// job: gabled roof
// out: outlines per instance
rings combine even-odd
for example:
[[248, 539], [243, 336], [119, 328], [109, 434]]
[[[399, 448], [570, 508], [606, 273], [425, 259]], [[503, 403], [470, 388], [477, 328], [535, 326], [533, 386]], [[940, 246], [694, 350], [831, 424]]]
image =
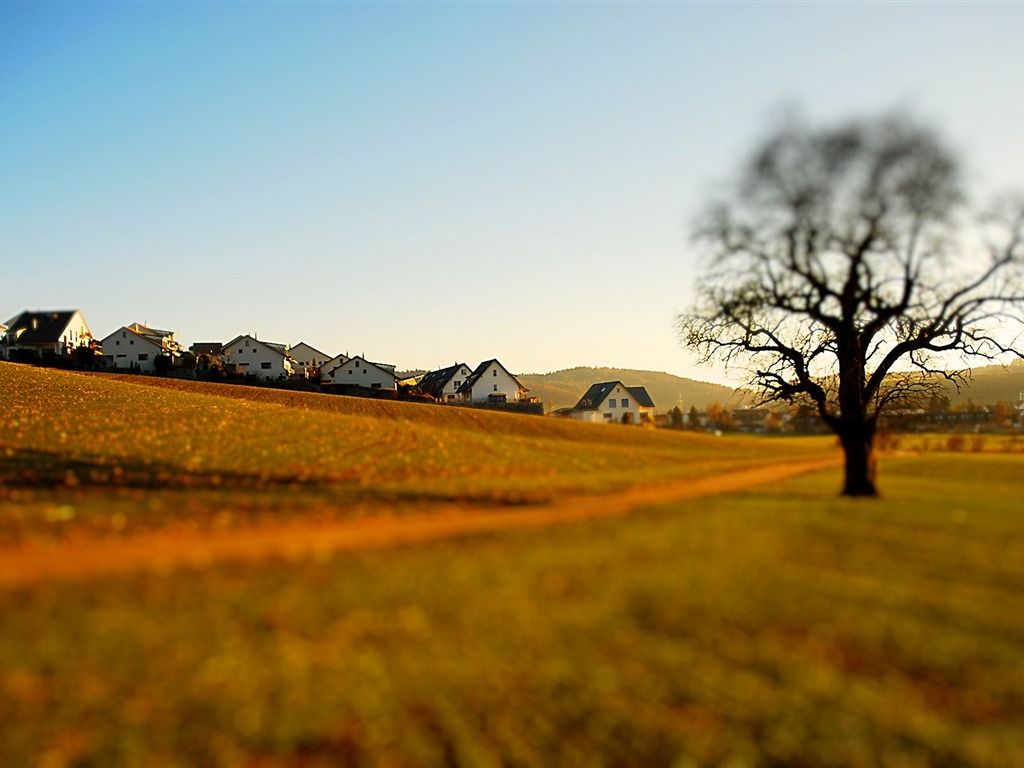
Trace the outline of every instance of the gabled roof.
[[244, 334], [236, 337], [222, 346], [221, 353], [230, 352], [230, 348], [237, 342], [244, 339], [248, 339], [269, 349], [279, 354], [283, 357], [287, 357], [287, 349], [286, 345], [262, 341], [248, 334]]
[[9, 323], [8, 343], [10, 346], [49, 344], [58, 342], [78, 310], [62, 310], [46, 312], [23, 312]]
[[526, 392], [529, 390], [523, 386], [497, 359], [490, 359], [479, 364], [478, 366], [460, 387], [458, 391], [461, 394], [467, 394], [471, 392], [473, 386], [476, 382], [490, 366], [491, 364], [495, 364], [513, 380], [522, 392]]
[[358, 361], [365, 365], [376, 368], [382, 372], [389, 375], [397, 381], [397, 376], [395, 376], [395, 366], [382, 363], [376, 363], [367, 360], [361, 356], [355, 356], [332, 369], [329, 373], [333, 378], [335, 372]]
[[[124, 332], [130, 333], [135, 337], [153, 346], [163, 350], [163, 346], [160, 337], [154, 338], [135, 330], [133, 326], [123, 326], [110, 334], [103, 339], [101, 343], [105, 343], [119, 333]], [[110, 354], [110, 350], [104, 349], [104, 354]]]
[[654, 403], [643, 386], [627, 387], [620, 381], [612, 381], [592, 385], [572, 409], [577, 411], [596, 410], [613, 391], [618, 386], [622, 386], [641, 407], [655, 408]]
[[439, 370], [429, 372], [423, 376], [418, 385], [421, 391], [430, 395], [435, 396], [441, 392], [448, 383], [463, 368], [469, 368], [465, 364], [457, 363], [456, 364]]
[[162, 346], [166, 345], [177, 345], [173, 338], [177, 332], [151, 328], [140, 323], [133, 323], [126, 328]]
[[649, 394], [643, 386], [636, 386], [632, 387], [626, 387], [626, 388], [641, 407], [655, 408], [655, 404]]
[[294, 359], [298, 359], [295, 354], [299, 352], [300, 348], [304, 348], [318, 356], [330, 361], [333, 357], [313, 347], [309, 344], [304, 342], [299, 342], [299, 343], [290, 347], [290, 353]]

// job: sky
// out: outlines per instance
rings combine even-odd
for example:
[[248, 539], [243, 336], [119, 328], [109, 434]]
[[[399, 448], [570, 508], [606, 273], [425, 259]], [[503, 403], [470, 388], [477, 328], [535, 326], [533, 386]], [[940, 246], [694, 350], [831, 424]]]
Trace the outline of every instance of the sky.
[[303, 340], [324, 352], [358, 354], [408, 370], [499, 358], [514, 373], [539, 373], [581, 365], [649, 369], [722, 382], [725, 374], [698, 366], [677, 340], [673, 318], [690, 304], [702, 263], [689, 238], [694, 219], [783, 110], [795, 107], [819, 123], [901, 109], [934, 126], [964, 161], [971, 194], [980, 201], [1007, 188], [1024, 188], [1024, 45], [1024, 3], [386, 2], [0, 2], [0, 320], [28, 309], [81, 309], [97, 338], [135, 321], [178, 331], [181, 341], [227, 341], [242, 333], [293, 345]]

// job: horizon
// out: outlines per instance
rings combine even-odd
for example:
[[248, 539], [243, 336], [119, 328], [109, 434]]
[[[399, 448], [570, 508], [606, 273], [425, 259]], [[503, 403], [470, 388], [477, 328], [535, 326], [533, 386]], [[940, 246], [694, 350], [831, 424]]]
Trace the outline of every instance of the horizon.
[[1024, 178], [1024, 159], [1016, 139], [1024, 108], [1012, 97], [1024, 71], [1014, 38], [1024, 7], [998, 4], [888, 5], [536, 5], [111, 4], [0, 4], [0, 109], [22, 118], [0, 124], [0, 256], [5, 266], [0, 315], [13, 316], [27, 309], [79, 308], [98, 337], [135, 321], [173, 330], [183, 339], [224, 341], [241, 333], [336, 352], [347, 350], [406, 368], [433, 370], [459, 360], [499, 358], [512, 370], [552, 372], [582, 366], [649, 370], [736, 387], [737, 378], [696, 363], [677, 340], [672, 319], [691, 301], [698, 254], [686, 244], [690, 224], [720, 180], [727, 179], [783, 104], [803, 105], [809, 118], [820, 122], [895, 109], [911, 111], [935, 127], [963, 159], [969, 192], [982, 199]]

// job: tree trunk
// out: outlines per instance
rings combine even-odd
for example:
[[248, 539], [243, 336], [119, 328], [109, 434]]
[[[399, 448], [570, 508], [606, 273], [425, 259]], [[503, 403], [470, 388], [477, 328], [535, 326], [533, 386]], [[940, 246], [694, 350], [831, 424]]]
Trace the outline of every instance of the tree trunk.
[[845, 475], [842, 495], [858, 497], [874, 497], [878, 495], [875, 482], [876, 476], [876, 469], [873, 451], [873, 429], [867, 424], [847, 424], [842, 426], [839, 436], [845, 455]]

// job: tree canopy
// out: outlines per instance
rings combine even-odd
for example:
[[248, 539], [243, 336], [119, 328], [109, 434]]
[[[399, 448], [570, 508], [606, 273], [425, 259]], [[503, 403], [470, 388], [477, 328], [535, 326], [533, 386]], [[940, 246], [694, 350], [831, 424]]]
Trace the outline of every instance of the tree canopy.
[[695, 237], [708, 261], [695, 305], [677, 319], [681, 340], [704, 357], [744, 368], [763, 401], [809, 401], [842, 442], [846, 456], [845, 494], [875, 495], [872, 443], [879, 414], [894, 407], [915, 405], [935, 392], [940, 376], [963, 385], [976, 362], [997, 360], [1020, 349], [1024, 292], [1022, 277], [1024, 207], [1007, 205], [969, 229], [964, 194], [956, 158], [930, 130], [905, 118], [886, 117], [819, 129], [792, 122], [773, 132], [756, 148], [725, 198], [712, 205], [699, 221]]

